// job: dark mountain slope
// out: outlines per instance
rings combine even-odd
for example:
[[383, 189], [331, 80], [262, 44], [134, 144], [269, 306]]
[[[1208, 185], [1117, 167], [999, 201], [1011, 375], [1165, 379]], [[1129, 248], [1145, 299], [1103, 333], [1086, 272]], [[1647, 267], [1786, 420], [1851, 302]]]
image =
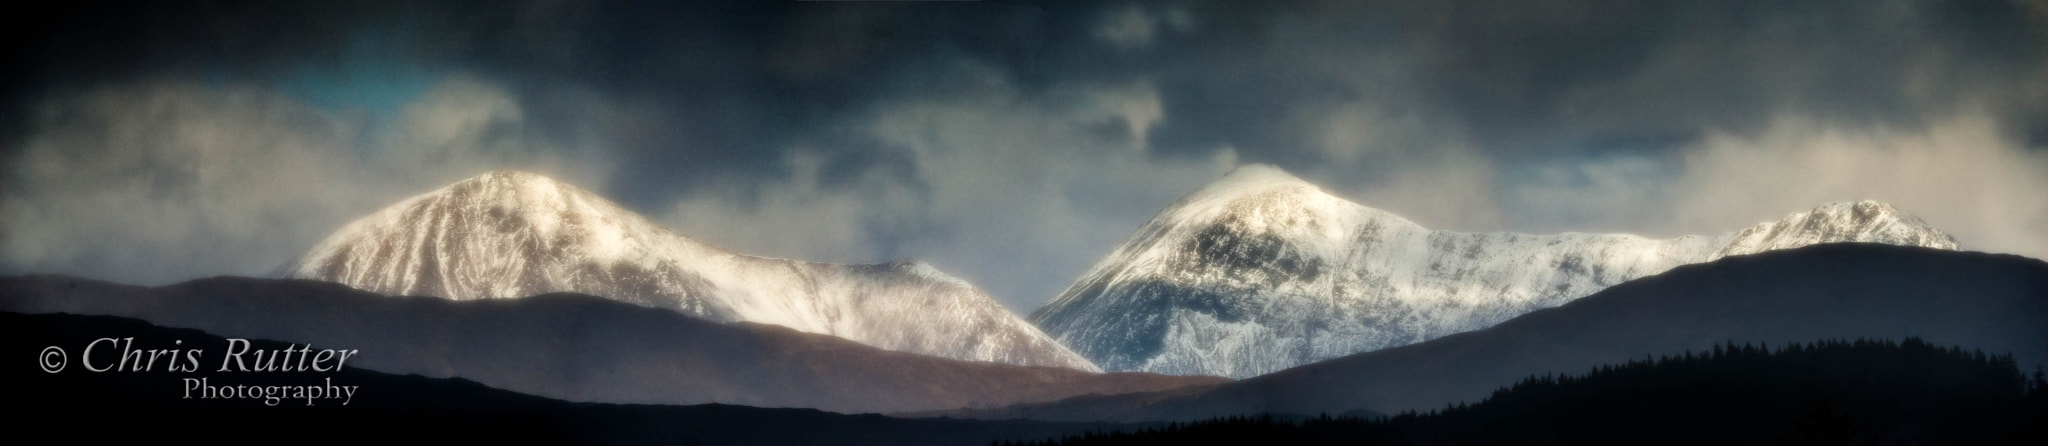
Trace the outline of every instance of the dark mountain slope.
[[1438, 444], [1665, 444], [1669, 445], [1784, 444], [2045, 444], [2048, 436], [2048, 378], [2025, 376], [2008, 356], [1944, 348], [1912, 338], [1903, 341], [1830, 341], [1789, 346], [1776, 351], [1751, 345], [1730, 345], [1707, 352], [1599, 368], [1574, 376], [1533, 376], [1497, 391], [1483, 402], [1391, 417], [1317, 418], [1297, 423], [1265, 417], [1236, 417], [1129, 432], [1071, 436], [1054, 443], [1065, 445], [1116, 445], [1222, 443], [1425, 445]]
[[134, 287], [63, 277], [0, 277], [0, 310], [28, 313], [102, 314], [140, 318], [160, 325], [200, 329], [228, 336], [277, 339], [361, 349], [353, 364], [372, 370], [470, 379], [498, 388], [571, 401], [661, 404], [722, 403], [769, 407], [808, 407], [840, 412], [895, 412], [1047, 401], [1084, 394], [1135, 392], [1221, 382], [1222, 378], [1093, 373], [1058, 367], [1033, 367], [954, 360], [878, 349], [842, 339], [753, 323], [721, 324], [680, 314], [582, 295], [556, 294], [520, 299], [457, 301], [425, 297], [387, 297], [325, 282], [221, 277], [156, 288]]
[[[466, 380], [388, 374], [351, 367], [331, 372], [220, 372], [217, 367], [226, 355], [226, 339], [195, 330], [165, 328], [130, 319], [104, 316], [0, 314], [0, 324], [12, 333], [0, 339], [0, 356], [24, 359], [0, 371], [8, 385], [3, 394], [14, 432], [46, 441], [95, 443], [248, 444], [371, 442], [417, 444], [601, 444], [624, 443], [827, 445], [922, 445], [980, 444], [1137, 427], [1096, 423], [999, 422], [959, 420], [907, 420], [874, 415], [842, 415], [808, 409], [768, 409], [726, 405], [662, 406], [571, 403], [491, 388]], [[143, 372], [91, 372], [82, 361], [84, 347], [99, 338], [131, 339], [138, 350], [201, 349], [196, 371], [170, 371], [165, 361]], [[184, 399], [186, 378], [203, 379], [215, 386], [296, 386], [333, 384], [358, 387], [348, 404], [323, 399], [308, 407], [302, 399], [283, 398], [275, 407], [255, 399]], [[64, 369], [52, 374], [30, 366], [26, 359], [53, 345], [69, 352]], [[275, 351], [292, 345], [255, 339], [252, 348]], [[95, 349], [100, 368], [113, 359], [112, 350]], [[347, 347], [315, 344], [312, 349]]]

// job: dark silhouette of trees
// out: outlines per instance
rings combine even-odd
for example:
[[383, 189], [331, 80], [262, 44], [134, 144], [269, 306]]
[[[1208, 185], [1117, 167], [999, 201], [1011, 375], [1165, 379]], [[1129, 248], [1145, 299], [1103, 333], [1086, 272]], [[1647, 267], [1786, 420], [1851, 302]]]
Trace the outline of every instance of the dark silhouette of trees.
[[1424, 413], [1408, 412], [1386, 417], [1364, 418], [1317, 416], [1296, 420], [1238, 416], [1127, 432], [1104, 432], [1027, 444], [1060, 445], [1229, 443], [1326, 444], [1778, 444], [1801, 445], [1927, 444], [2048, 444], [2048, 374], [2037, 368], [2032, 377], [2020, 370], [2012, 356], [1933, 345], [1915, 337], [1902, 340], [1832, 340], [1780, 346], [1726, 343], [1710, 350], [1595, 367], [1581, 375], [1535, 374], [1494, 392], [1489, 398], [1474, 404], [1459, 403]]

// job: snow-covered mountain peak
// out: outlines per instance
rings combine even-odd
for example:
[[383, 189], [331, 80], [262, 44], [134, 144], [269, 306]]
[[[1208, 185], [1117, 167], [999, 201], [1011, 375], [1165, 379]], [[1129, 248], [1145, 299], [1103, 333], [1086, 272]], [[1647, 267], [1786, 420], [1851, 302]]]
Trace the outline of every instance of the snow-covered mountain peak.
[[1263, 164], [1250, 164], [1235, 168], [1222, 177], [1187, 196], [1188, 200], [1199, 201], [1228, 198], [1234, 196], [1263, 192], [1271, 189], [1303, 188], [1321, 190], [1317, 186], [1301, 179], [1275, 166]]
[[1933, 228], [1917, 217], [1904, 213], [1891, 204], [1870, 200], [1850, 202], [1839, 202], [1824, 204], [1806, 212], [1793, 213], [1777, 221], [1764, 223], [1735, 233], [1718, 256], [1742, 255], [1821, 243], [1844, 242], [1866, 242], [1929, 247], [1952, 250], [1960, 248], [1953, 236]]
[[[542, 175], [515, 171], [495, 171], [464, 180], [405, 200], [350, 224], [330, 236], [286, 270], [289, 276], [320, 278], [387, 294], [442, 296], [455, 299], [510, 298], [555, 291], [583, 291], [574, 289], [554, 289], [532, 273], [535, 267], [573, 263], [600, 263], [635, 269], [653, 268], [660, 254], [700, 254], [708, 247], [671, 233], [648, 220], [590, 192]], [[621, 299], [647, 304], [654, 298], [628, 292]]]
[[538, 187], [550, 189], [559, 188], [567, 185], [548, 176], [519, 170], [494, 170], [450, 184], [446, 189], [465, 189], [494, 186], [508, 188]]
[[284, 270], [287, 276], [331, 281], [382, 294], [439, 296], [454, 299], [516, 298], [553, 292], [575, 292], [679, 312], [718, 321], [748, 321], [837, 336], [881, 348], [960, 359], [1097, 370], [1091, 363], [1060, 345], [978, 289], [921, 261], [860, 265], [831, 264], [758, 257], [730, 252], [686, 238], [595, 194], [545, 176], [515, 171], [497, 171], [470, 178], [404, 201], [345, 226]]
[[1254, 164], [1236, 168], [1217, 181], [1188, 195], [1174, 204], [1164, 213], [1187, 217], [1223, 214], [1289, 213], [1304, 211], [1347, 212], [1359, 206], [1331, 195], [1318, 186], [1298, 178], [1274, 166]]
[[551, 226], [565, 218], [565, 213], [574, 212], [585, 214], [593, 214], [617, 209], [596, 209], [588, 202], [603, 200], [595, 195], [545, 176], [526, 172], [501, 170], [463, 180], [426, 195], [431, 196], [442, 196], [446, 199], [471, 203], [478, 206], [486, 206], [491, 215], [501, 218], [534, 218], [532, 222], [547, 229], [557, 229]]
[[428, 196], [440, 195], [451, 201], [481, 208], [486, 216], [502, 228], [526, 227], [550, 236], [562, 230], [587, 229], [585, 241], [601, 245], [616, 245], [628, 241], [618, 239], [626, 230], [659, 230], [652, 222], [596, 194], [542, 175], [519, 171], [501, 170], [491, 172], [458, 182]]
[[1274, 166], [1253, 164], [1237, 168], [1211, 184], [1183, 198], [1156, 217], [1149, 226], [1207, 231], [1213, 236], [1225, 233], [1246, 236], [1268, 236], [1304, 241], [1344, 239], [1363, 226], [1375, 225], [1414, 226], [1412, 222], [1390, 213], [1359, 205], [1331, 194]]
[[1874, 202], [1831, 204], [1735, 233], [1656, 240], [1628, 234], [1565, 234], [1471, 233], [1431, 230], [1396, 215], [1343, 200], [1272, 166], [1246, 166], [1181, 199], [1146, 224], [1031, 318], [1046, 331], [1107, 370], [1248, 377], [1348, 354], [1404, 345], [1485, 327], [1537, 309], [1556, 306], [1619, 283], [1719, 257], [1830, 242], [1863, 241], [1954, 249], [1953, 239], [1890, 206]]

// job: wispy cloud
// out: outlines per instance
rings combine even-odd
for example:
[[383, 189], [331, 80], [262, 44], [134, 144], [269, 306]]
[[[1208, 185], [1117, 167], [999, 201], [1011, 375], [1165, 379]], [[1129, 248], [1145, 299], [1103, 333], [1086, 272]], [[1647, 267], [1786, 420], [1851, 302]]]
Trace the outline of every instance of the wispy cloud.
[[59, 272], [145, 283], [159, 283], [220, 274], [264, 275], [291, 259], [340, 225], [400, 198], [494, 168], [516, 168], [545, 171], [586, 180], [602, 178], [603, 160], [566, 160], [569, 148], [525, 135], [519, 106], [494, 87], [471, 79], [454, 78], [440, 83], [405, 107], [404, 119], [388, 132], [373, 131], [362, 117], [335, 113], [265, 88], [164, 82], [106, 86], [46, 102], [6, 172], [10, 187], [0, 195], [0, 228], [4, 228], [5, 269], [16, 272]]

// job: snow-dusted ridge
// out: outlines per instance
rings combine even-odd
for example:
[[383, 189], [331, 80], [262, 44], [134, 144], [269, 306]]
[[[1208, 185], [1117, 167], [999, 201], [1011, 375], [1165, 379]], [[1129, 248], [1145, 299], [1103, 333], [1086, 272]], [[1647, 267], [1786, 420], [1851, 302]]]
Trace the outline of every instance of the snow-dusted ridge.
[[287, 276], [331, 281], [382, 294], [439, 296], [454, 299], [514, 298], [552, 292], [579, 292], [724, 321], [752, 321], [845, 338], [880, 348], [967, 360], [1099, 370], [1092, 363], [1064, 347], [969, 284], [916, 260], [875, 264], [830, 264], [751, 256], [726, 251], [677, 234], [596, 195], [537, 174], [497, 170], [404, 201], [345, 226], [284, 270]]
[[1349, 354], [1409, 344], [1489, 326], [1536, 309], [1552, 307], [1626, 281], [1717, 258], [1828, 242], [1869, 242], [1957, 249], [1954, 239], [1887, 204], [1869, 201], [1830, 204], [1724, 235], [1653, 239], [1627, 234], [1564, 234], [1470, 233], [1431, 230], [1396, 215], [1343, 200], [1269, 165], [1244, 166], [1165, 209], [1031, 318], [1041, 328], [1106, 370], [1249, 377]]

